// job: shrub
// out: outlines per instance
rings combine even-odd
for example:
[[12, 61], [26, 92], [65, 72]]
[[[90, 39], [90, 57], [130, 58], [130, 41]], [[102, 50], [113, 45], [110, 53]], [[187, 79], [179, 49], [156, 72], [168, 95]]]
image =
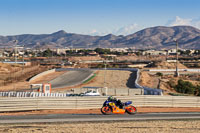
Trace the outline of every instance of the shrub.
[[156, 75], [162, 77], [163, 75], [163, 73], [159, 72], [157, 72]]
[[172, 79], [171, 78], [169, 82], [168, 80], [168, 83], [171, 88], [175, 88], [176, 86], [176, 84], [174, 80]]
[[200, 85], [197, 85], [196, 88], [196, 95], [199, 96], [200, 96]]
[[196, 90], [196, 86], [194, 86], [191, 82], [187, 81], [184, 81], [180, 79], [179, 81], [178, 79], [178, 83], [175, 87], [175, 90], [178, 92], [188, 94], [194, 94], [195, 90]]

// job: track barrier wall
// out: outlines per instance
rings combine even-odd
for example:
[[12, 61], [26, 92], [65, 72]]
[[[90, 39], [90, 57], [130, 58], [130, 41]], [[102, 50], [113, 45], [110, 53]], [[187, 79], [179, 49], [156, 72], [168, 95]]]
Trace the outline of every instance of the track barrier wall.
[[[94, 97], [37, 97], [33, 98], [27, 97], [0, 97], [0, 112], [15, 111], [37, 110], [54, 109], [88, 109], [101, 108], [103, 103], [107, 98], [106, 96], [98, 96]], [[123, 102], [128, 101], [133, 101], [133, 105], [137, 107], [200, 107], [200, 97], [180, 96], [147, 96], [143, 95], [143, 96], [120, 97], [116, 97], [119, 99]], [[55, 95], [60, 95], [58, 94], [52, 94]]]

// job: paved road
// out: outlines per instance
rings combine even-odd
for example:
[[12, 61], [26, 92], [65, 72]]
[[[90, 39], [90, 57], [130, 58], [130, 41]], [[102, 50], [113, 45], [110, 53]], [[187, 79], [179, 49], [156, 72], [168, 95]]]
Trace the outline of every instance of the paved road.
[[89, 70], [81, 70], [73, 71], [69, 71], [65, 73], [51, 81], [49, 82], [52, 84], [52, 88], [59, 88], [71, 86], [77, 85], [81, 83], [89, 76], [93, 73], [93, 71], [88, 69]]
[[109, 121], [130, 121], [149, 120], [175, 120], [192, 119], [196, 119], [200, 120], [200, 112], [198, 113], [199, 112], [195, 113], [149, 113], [132, 115], [124, 114], [126, 115], [111, 115], [87, 114], [58, 114], [40, 115], [36, 115], [16, 116], [0, 116], [0, 124], [11, 123], [30, 123], [49, 122], [87, 122]]

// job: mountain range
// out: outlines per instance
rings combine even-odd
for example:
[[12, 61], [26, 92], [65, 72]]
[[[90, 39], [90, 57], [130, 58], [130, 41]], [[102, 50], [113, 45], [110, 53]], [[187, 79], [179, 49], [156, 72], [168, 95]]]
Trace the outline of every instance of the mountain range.
[[17, 41], [13, 40], [18, 40], [16, 45], [20, 45], [31, 48], [62, 48], [66, 47], [81, 48], [94, 48], [98, 47], [105, 48], [118, 48], [131, 47], [137, 49], [166, 49], [175, 48], [176, 44], [174, 40], [177, 40], [180, 48], [189, 49], [200, 49], [200, 30], [196, 28], [189, 26], [178, 26], [170, 27], [159, 26], [147, 28], [132, 34], [125, 36], [122, 35], [118, 36], [110, 34], [103, 36], [96, 36], [84, 35], [72, 33], [68, 33], [62, 30], [51, 34], [42, 34], [36, 35], [32, 34], [28, 34], [9, 36], [0, 36], [0, 47], [13, 47]]

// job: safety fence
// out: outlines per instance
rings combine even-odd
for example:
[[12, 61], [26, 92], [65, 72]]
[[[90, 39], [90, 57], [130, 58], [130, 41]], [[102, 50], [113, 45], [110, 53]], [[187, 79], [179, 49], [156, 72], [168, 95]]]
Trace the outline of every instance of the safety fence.
[[[77, 88], [72, 91], [70, 91], [67, 93], [57, 93], [59, 92], [53, 93], [49, 93], [33, 92], [0, 92], [0, 97], [34, 97], [62, 97], [77, 96], [81, 96], [90, 89], [88, 88]], [[107, 95], [120, 96], [126, 96], [141, 95], [145, 92], [143, 92], [143, 89], [137, 88], [139, 89], [134, 89], [120, 88], [116, 89], [116, 88], [98, 88], [98, 93], [99, 91], [100, 95], [105, 95], [107, 89]]]
[[[175, 69], [150, 69], [147, 71], [154, 72], [173, 72], [177, 70]], [[191, 72], [200, 72], [200, 69], [178, 69], [178, 71]]]
[[66, 97], [70, 95], [66, 93], [47, 93], [33, 92], [0, 92], [0, 97], [34, 97], [32, 98], [37, 97]]
[[[101, 108], [103, 103], [103, 102], [108, 98], [103, 96], [101, 97], [64, 97], [60, 98], [54, 97], [47, 97], [27, 98], [17, 98], [9, 97], [11, 98], [5, 97], [1, 97], [0, 100], [0, 112], [15, 111], [37, 110], [54, 109], [88, 109]], [[128, 101], [133, 101], [133, 105], [137, 107], [200, 107], [200, 97], [180, 96], [146, 96], [142, 95], [144, 96], [124, 97], [116, 97], [119, 99], [123, 102]]]

